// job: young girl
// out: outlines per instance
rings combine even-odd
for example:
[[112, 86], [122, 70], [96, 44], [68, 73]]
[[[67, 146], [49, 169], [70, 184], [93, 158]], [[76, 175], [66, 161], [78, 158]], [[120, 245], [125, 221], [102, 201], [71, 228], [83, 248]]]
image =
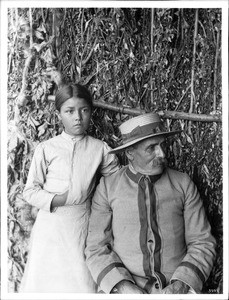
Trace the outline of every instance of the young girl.
[[39, 210], [31, 235], [29, 255], [21, 285], [20, 292], [51, 292], [92, 293], [96, 292], [96, 286], [85, 264], [84, 252], [92, 194], [94, 190], [98, 174], [106, 176], [119, 169], [118, 159], [113, 155], [107, 153], [110, 149], [107, 144], [86, 134], [92, 113], [92, 99], [88, 90], [83, 86], [77, 84], [64, 86], [56, 93], [55, 104], [65, 130], [59, 135], [39, 144], [35, 151], [24, 192], [24, 199]]

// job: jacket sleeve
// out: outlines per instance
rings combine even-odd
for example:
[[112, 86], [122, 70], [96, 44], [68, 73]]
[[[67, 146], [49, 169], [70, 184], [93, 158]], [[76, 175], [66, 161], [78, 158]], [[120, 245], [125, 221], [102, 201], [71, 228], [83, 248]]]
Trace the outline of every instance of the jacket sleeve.
[[198, 293], [202, 290], [203, 284], [207, 279], [212, 269], [215, 256], [215, 240], [211, 233], [211, 228], [206, 216], [202, 201], [195, 185], [186, 173], [184, 174], [185, 186], [184, 191], [184, 213], [185, 235], [185, 239], [187, 247], [187, 253], [172, 276], [171, 281], [178, 279], [186, 283]]
[[44, 147], [42, 143], [36, 147], [29, 171], [27, 180], [23, 194], [24, 199], [31, 205], [43, 210], [50, 211], [50, 208], [52, 200], [55, 195], [54, 193], [50, 193], [44, 190], [43, 188], [46, 178], [47, 167], [47, 163], [45, 157]]
[[102, 161], [100, 170], [102, 175], [105, 176], [111, 175], [112, 174], [118, 170], [120, 169], [120, 165], [117, 156], [113, 154], [109, 154], [109, 151], [112, 149], [106, 144], [108, 143], [103, 142], [104, 146], [103, 151], [103, 159]]
[[92, 201], [91, 213], [85, 254], [86, 254], [86, 261], [89, 269], [95, 281], [105, 293], [109, 293], [116, 284], [122, 280], [129, 280], [135, 283], [130, 273], [125, 267], [117, 254], [113, 250], [112, 218], [112, 210], [110, 204], [109, 206], [107, 191], [104, 181], [106, 180], [102, 176], [100, 183], [97, 187], [95, 194]]

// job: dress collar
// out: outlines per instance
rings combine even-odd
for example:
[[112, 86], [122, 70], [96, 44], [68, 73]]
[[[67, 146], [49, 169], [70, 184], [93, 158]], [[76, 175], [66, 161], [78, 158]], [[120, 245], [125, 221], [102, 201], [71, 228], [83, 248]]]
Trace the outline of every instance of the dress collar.
[[149, 179], [151, 183], [155, 183], [162, 175], [163, 173], [156, 175], [145, 175], [135, 171], [131, 165], [129, 164], [126, 171], [127, 174], [130, 179], [137, 183], [139, 183], [140, 179], [143, 177], [147, 178]]
[[61, 136], [65, 139], [69, 141], [75, 142], [78, 141], [82, 140], [85, 136], [85, 134], [74, 136], [68, 134], [64, 131], [62, 131]]

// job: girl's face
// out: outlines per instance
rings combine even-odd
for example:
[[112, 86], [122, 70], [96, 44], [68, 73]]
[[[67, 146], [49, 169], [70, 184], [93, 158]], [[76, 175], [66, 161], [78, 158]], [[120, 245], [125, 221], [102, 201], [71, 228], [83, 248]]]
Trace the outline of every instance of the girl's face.
[[88, 128], [89, 126], [91, 115], [91, 109], [86, 100], [81, 98], [75, 97], [73, 97], [64, 102], [60, 109], [59, 115], [61, 119], [65, 129], [65, 132], [70, 135], [75, 136], [83, 134]]

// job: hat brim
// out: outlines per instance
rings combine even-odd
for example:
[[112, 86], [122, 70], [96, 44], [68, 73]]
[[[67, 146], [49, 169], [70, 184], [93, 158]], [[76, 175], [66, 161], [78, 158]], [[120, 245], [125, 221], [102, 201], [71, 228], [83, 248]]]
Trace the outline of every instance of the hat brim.
[[138, 142], [151, 137], [156, 137], [161, 136], [168, 137], [173, 135], [178, 134], [182, 132], [182, 130], [178, 130], [178, 131], [165, 132], [155, 133], [139, 138], [124, 144], [109, 151], [110, 154], [114, 154], [119, 153], [123, 151], [130, 146], [135, 144], [138, 143]]

